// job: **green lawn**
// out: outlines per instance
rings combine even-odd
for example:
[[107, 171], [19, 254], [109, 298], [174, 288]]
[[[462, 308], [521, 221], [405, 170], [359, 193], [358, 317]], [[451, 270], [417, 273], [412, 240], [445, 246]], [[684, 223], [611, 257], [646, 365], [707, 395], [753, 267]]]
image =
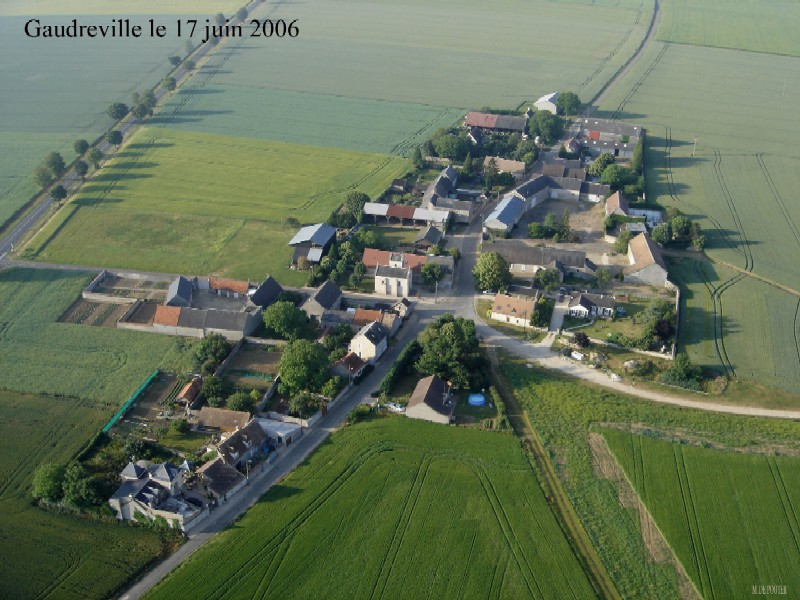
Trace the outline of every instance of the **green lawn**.
[[[615, 306], [624, 308], [626, 312], [626, 316], [617, 316], [613, 319], [596, 319], [594, 323], [586, 327], [581, 327], [580, 331], [593, 338], [604, 340], [611, 334], [616, 333], [633, 338], [638, 338], [642, 332], [642, 324], [634, 322], [636, 315], [647, 308], [650, 300], [631, 299], [628, 303], [617, 302]], [[564, 327], [572, 326], [573, 322], [576, 324], [585, 324], [590, 321], [580, 319], [570, 320], [570, 325], [567, 325], [566, 320]]]
[[77, 518], [32, 507], [29, 494], [32, 477], [36, 467], [43, 463], [65, 464], [82, 449], [105, 422], [110, 414], [86, 402], [69, 398], [20, 394], [0, 390], [0, 530], [4, 531], [0, 538], [0, 597], [21, 600], [48, 597], [79, 600], [112, 597], [132, 577], [166, 550], [157, 532], [109, 523]]
[[258, 279], [268, 272], [285, 284], [302, 284], [307, 276], [287, 269], [292, 253], [287, 244], [296, 231], [283, 225], [290, 215], [307, 224], [324, 221], [352, 188], [376, 197], [394, 178], [406, 172], [408, 161], [395, 157], [204, 134], [145, 128], [53, 219], [32, 242], [25, 254], [42, 260], [200, 274], [217, 273], [235, 277]]
[[388, 250], [392, 250], [401, 245], [407, 246], [411, 246], [423, 230], [410, 227], [392, 227], [370, 226], [368, 225], [363, 228], [368, 231], [372, 231], [376, 233], [380, 247]]
[[749, 0], [704, 0], [700, 2], [693, 0], [665, 0], [661, 3], [662, 16], [657, 35], [659, 40], [690, 44], [747, 50], [753, 51], [800, 56], [800, 45], [794, 24], [800, 20], [800, 5], [790, 0], [771, 0], [767, 2], [753, 2]]
[[[156, 84], [170, 69], [166, 57], [180, 51], [184, 42], [175, 38], [135, 39], [34, 39], [24, 36], [23, 27], [27, 18], [22, 16], [0, 16], [0, 55], [10, 58], [3, 65], [4, 85], [0, 86], [0, 171], [0, 226], [38, 190], [33, 181], [33, 171], [49, 151], [60, 151], [68, 164], [74, 159], [73, 140], [80, 138], [94, 140], [112, 124], [105, 111], [112, 102], [130, 102], [131, 91]], [[0, 3], [0, 15], [17, 14], [42, 16], [55, 7], [55, 2], [14, 2]], [[63, 24], [70, 21], [67, 17], [44, 17], [48, 24]], [[91, 2], [105, 5], [104, 13], [108, 15], [109, 3]], [[145, 17], [138, 17], [133, 23], [146, 23]], [[68, 9], [62, 13], [71, 17], [75, 15]], [[121, 15], [115, 7], [115, 17]], [[81, 3], [70, 1], [73, 6]]]
[[[409, 154], [411, 149], [428, 139], [437, 128], [449, 127], [464, 117], [463, 110], [431, 105], [388, 101], [256, 87], [249, 85], [214, 84], [211, 76], [208, 84], [202, 72], [195, 81], [170, 99], [160, 114], [151, 120], [150, 125], [165, 125], [173, 129], [226, 135], [365, 152], [389, 154]], [[208, 65], [223, 64], [228, 60], [229, 52], [222, 50]]]
[[20, 392], [62, 395], [81, 398], [103, 408], [110, 417], [120, 404], [130, 396], [156, 367], [175, 368], [182, 362], [182, 355], [177, 349], [175, 338], [144, 333], [55, 322], [60, 316], [79, 296], [81, 289], [91, 280], [93, 274], [68, 271], [13, 268], [0, 271], [0, 344], [4, 350], [0, 354], [0, 372], [4, 373], [1, 387]]
[[[434, 3], [414, 0], [410, 2], [354, 0], [346, 3], [324, 0], [309, 4], [266, 5], [254, 13], [256, 17], [274, 9], [273, 18], [298, 19], [301, 43], [259, 42], [256, 38], [244, 40], [213, 81], [221, 86], [239, 85], [324, 94], [475, 109], [487, 105], [513, 109], [523, 101], [557, 90], [576, 89], [582, 98], [591, 98], [642, 42], [654, 3], [629, 0], [623, 2], [587, 3], [505, 0], [493, 3], [490, 10], [479, 0], [450, 0]], [[564, 43], [564, 32], [569, 31], [569, 43]]]
[[794, 458], [718, 451], [690, 445], [680, 445], [614, 430], [603, 430], [603, 436], [633, 485], [703, 597], [710, 599], [742, 598], [751, 595], [753, 586], [773, 582], [794, 591], [800, 587], [800, 545], [800, 522], [795, 508], [800, 504], [800, 459]]
[[226, 598], [310, 597], [355, 598], [485, 597], [490, 598], [589, 598], [595, 595], [555, 520], [527, 460], [514, 436], [469, 429], [454, 428], [389, 416], [354, 425], [334, 434], [307, 461], [273, 488], [234, 526], [211, 540], [146, 596], [151, 599], [183, 597]]
[[[622, 597], [661, 600], [680, 597], [674, 569], [666, 563], [654, 562], [643, 544], [638, 515], [620, 505], [618, 488], [608, 480], [597, 477], [587, 437], [596, 424], [616, 424], [620, 427], [644, 428], [655, 436], [692, 440], [692, 443], [708, 442], [722, 448], [767, 448], [779, 446], [790, 452], [800, 451], [800, 423], [773, 419], [741, 417], [655, 404], [620, 396], [604, 389], [582, 384], [573, 379], [535, 368], [529, 370], [524, 361], [504, 357], [500, 367], [525, 409], [555, 464], [566, 490]], [[759, 528], [758, 523], [728, 520], [728, 528], [738, 527], [754, 538], [753, 545], [772, 543], [771, 527]], [[761, 489], [759, 483], [742, 480], [740, 488], [733, 493], [742, 498]], [[712, 481], [726, 472], [709, 468], [701, 470]], [[725, 538], [707, 541], [715, 549], [725, 544]], [[779, 578], [780, 583], [797, 576], [796, 569]], [[718, 597], [750, 597], [750, 587], [738, 596], [722, 595]], [[721, 503], [738, 502], [737, 498], [727, 494]]]

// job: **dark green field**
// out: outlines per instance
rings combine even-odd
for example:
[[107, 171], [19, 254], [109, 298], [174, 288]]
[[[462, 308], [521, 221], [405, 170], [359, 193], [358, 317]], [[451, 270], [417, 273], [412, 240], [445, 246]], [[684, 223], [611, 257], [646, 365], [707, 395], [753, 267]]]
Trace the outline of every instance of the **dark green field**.
[[550, 510], [528, 462], [513, 435], [452, 428], [396, 417], [360, 423], [335, 434], [302, 465], [264, 496], [239, 522], [198, 551], [147, 596], [151, 599], [187, 597], [206, 598], [432, 598], [591, 598], [595, 595]]

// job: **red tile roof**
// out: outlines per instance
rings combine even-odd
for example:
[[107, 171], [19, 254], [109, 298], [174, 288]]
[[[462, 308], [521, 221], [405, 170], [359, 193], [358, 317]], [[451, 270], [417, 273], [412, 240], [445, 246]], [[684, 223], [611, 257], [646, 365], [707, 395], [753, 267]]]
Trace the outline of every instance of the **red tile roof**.
[[[378, 266], [390, 266], [390, 258], [392, 254], [399, 254], [392, 252], [368, 248], [365, 248], [362, 261], [367, 268], [374, 268]], [[405, 267], [417, 271], [427, 262], [427, 256], [407, 253], [402, 253]]]
[[494, 128], [497, 121], [497, 115], [471, 111], [467, 114], [464, 122], [465, 126], [471, 127]]
[[592, 140], [596, 141], [600, 140], [600, 135], [601, 135], [599, 131], [589, 131], [588, 133], [588, 137]]
[[181, 307], [166, 306], [160, 305], [157, 306], [153, 320], [153, 324], [156, 324], [166, 326], [177, 326], [181, 311]]
[[245, 295], [249, 289], [249, 283], [245, 282], [215, 277], [209, 277], [209, 284], [212, 289], [219, 290], [224, 290]]
[[373, 322], [380, 322], [382, 318], [382, 311], [359, 308], [357, 308], [354, 315], [352, 323], [357, 326], [363, 326]]
[[391, 217], [405, 219], [413, 219], [414, 217], [415, 208], [411, 206], [403, 205], [399, 205], [393, 204], [388, 207], [387, 212], [387, 217]]

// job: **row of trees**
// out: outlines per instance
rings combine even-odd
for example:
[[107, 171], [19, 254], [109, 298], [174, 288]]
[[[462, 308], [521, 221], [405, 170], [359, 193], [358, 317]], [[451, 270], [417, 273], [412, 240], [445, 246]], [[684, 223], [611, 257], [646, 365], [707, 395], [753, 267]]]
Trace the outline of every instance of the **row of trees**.
[[[600, 179], [601, 183], [608, 185], [615, 191], [621, 190], [626, 195], [632, 198], [643, 196], [644, 190], [644, 179], [641, 173], [641, 155], [636, 165], [636, 150], [632, 168], [616, 164], [613, 155], [609, 153], [602, 153], [592, 162], [588, 169], [589, 175]], [[636, 149], [641, 154], [641, 143]]]
[[667, 220], [663, 222], [654, 228], [651, 233], [652, 239], [663, 246], [674, 245], [684, 246], [690, 244], [698, 250], [702, 250], [705, 246], [706, 240], [699, 223], [693, 222], [687, 217], [672, 206], [667, 212]]

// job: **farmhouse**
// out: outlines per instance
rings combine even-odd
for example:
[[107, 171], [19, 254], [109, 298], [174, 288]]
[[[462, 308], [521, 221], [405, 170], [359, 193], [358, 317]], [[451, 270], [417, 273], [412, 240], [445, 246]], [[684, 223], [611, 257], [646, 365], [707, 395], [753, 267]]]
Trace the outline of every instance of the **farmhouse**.
[[301, 309], [305, 311], [312, 319], [322, 320], [323, 315], [328, 311], [335, 310], [339, 310], [342, 302], [342, 293], [340, 288], [331, 280], [327, 280], [302, 304]]
[[130, 462], [120, 474], [122, 483], [109, 500], [109, 505], [115, 512], [118, 520], [136, 521], [143, 517], [152, 521], [162, 517], [172, 527], [186, 531], [197, 521], [198, 517], [207, 513], [177, 497], [183, 487], [183, 471], [168, 462], [151, 465], [145, 461]]
[[236, 411], [206, 406], [203, 406], [199, 412], [197, 419], [197, 425], [204, 428], [216, 429], [222, 432], [230, 432], [235, 431], [244, 427], [250, 419], [250, 414], [245, 411]]
[[208, 287], [204, 287], [204, 279], [197, 279], [199, 288], [208, 290], [217, 296], [221, 297], [237, 299], [246, 297], [250, 290], [250, 286], [249, 282], [239, 281], [215, 277], [208, 277]]
[[541, 110], [549, 112], [555, 115], [558, 111], [557, 106], [557, 102], [559, 94], [558, 92], [554, 92], [541, 97], [533, 104], [537, 110]]
[[615, 306], [615, 301], [613, 297], [609, 295], [602, 295], [586, 293], [570, 300], [568, 310], [570, 316], [586, 319], [591, 318], [613, 318]]
[[265, 447], [266, 434], [256, 421], [250, 421], [245, 427], [236, 431], [223, 441], [217, 445], [217, 450], [221, 459], [227, 464], [234, 467], [242, 467], [259, 453], [263, 451]]
[[628, 202], [624, 195], [618, 191], [608, 197], [606, 201], [605, 212], [606, 217], [613, 215], [628, 216]]
[[402, 267], [411, 269], [415, 274], [419, 272], [422, 266], [427, 263], [428, 257], [424, 255], [420, 255], [379, 250], [366, 247], [361, 260], [367, 269], [373, 269], [380, 266]]
[[551, 268], [557, 268], [562, 276], [571, 275], [590, 280], [594, 275], [594, 264], [586, 258], [585, 252], [555, 248], [533, 246], [522, 240], [496, 240], [490, 244], [484, 244], [483, 252], [496, 252], [508, 262], [512, 275], [521, 277], [532, 276], [540, 269]]
[[198, 469], [197, 474], [212, 496], [221, 501], [226, 500], [246, 485], [247, 481], [243, 474], [233, 467], [225, 463], [221, 458], [218, 457], [207, 463]]
[[370, 363], [374, 364], [386, 350], [388, 346], [388, 338], [386, 332], [377, 322], [373, 322], [359, 330], [349, 343], [349, 352], [355, 353], [359, 358]]
[[353, 316], [351, 324], [356, 328], [360, 328], [373, 322], [378, 322], [384, 329], [387, 333], [389, 337], [393, 337], [399, 328], [402, 322], [402, 318], [394, 312], [380, 310], [357, 308]]
[[378, 294], [401, 297], [411, 294], [412, 289], [412, 270], [404, 267], [396, 267], [379, 265], [375, 270], [374, 281], [374, 292]]
[[499, 172], [505, 172], [510, 174], [518, 181], [524, 177], [526, 167], [524, 162], [505, 159], [500, 157], [492, 156], [486, 156], [483, 165], [484, 172], [485, 171], [493, 159]]
[[447, 166], [429, 185], [426, 189], [423, 195], [423, 206], [427, 208], [427, 204], [434, 202], [437, 198], [447, 198], [455, 189], [458, 179], [458, 172], [451, 166]]
[[491, 318], [495, 320], [523, 327], [527, 326], [536, 308], [536, 298], [531, 299], [515, 297], [507, 294], [497, 294], [494, 299], [492, 306]]
[[444, 231], [450, 218], [450, 211], [430, 208], [415, 208], [411, 206], [369, 202], [364, 205], [364, 216], [372, 216], [372, 221], [376, 224], [381, 223], [404, 226], [435, 226]]
[[630, 241], [628, 247], [628, 257], [630, 265], [624, 269], [624, 281], [667, 287], [673, 287], [668, 278], [667, 268], [660, 249], [650, 238], [647, 233], [641, 233]]
[[172, 335], [201, 338], [212, 333], [219, 333], [229, 340], [237, 341], [243, 337], [252, 333], [259, 325], [261, 321], [261, 308], [255, 307], [244, 310], [202, 309], [171, 306], [157, 306], [150, 327], [152, 331]]
[[426, 251], [433, 246], [440, 244], [443, 238], [443, 235], [441, 231], [434, 227], [429, 227], [418, 235], [414, 242], [415, 249]]
[[574, 128], [578, 131], [575, 138], [583, 149], [596, 156], [602, 153], [609, 153], [616, 157], [629, 159], [633, 157], [634, 150], [640, 139], [644, 137], [645, 132], [640, 126], [611, 120], [591, 118], [581, 118], [576, 120]]
[[272, 276], [268, 275], [262, 284], [257, 289], [249, 291], [249, 296], [250, 302], [254, 305], [264, 309], [276, 302], [284, 290], [276, 280]]
[[489, 231], [506, 232], [511, 231], [517, 224], [528, 207], [525, 201], [512, 194], [507, 194], [498, 204], [495, 208], [486, 218], [484, 222], [484, 229]]
[[517, 132], [521, 133], [524, 132], [527, 120], [524, 116], [500, 115], [470, 111], [466, 116], [464, 122], [464, 126], [470, 128], [477, 128], [484, 129], [496, 132], [510, 133]]
[[295, 248], [292, 260], [292, 264], [297, 264], [298, 259], [302, 257], [306, 259], [309, 263], [315, 264], [320, 262], [321, 258], [327, 253], [336, 236], [336, 229], [333, 227], [324, 223], [308, 226], [300, 229], [290, 241], [288, 245]]
[[452, 198], [440, 197], [431, 201], [430, 206], [440, 211], [450, 211], [453, 220], [457, 223], [467, 223], [471, 222], [474, 210], [474, 203], [467, 200], [460, 200]]
[[444, 424], [448, 424], [451, 422], [455, 404], [450, 398], [449, 386], [436, 375], [431, 375], [420, 380], [416, 386], [409, 400], [405, 413], [407, 417]]
[[169, 286], [165, 302], [165, 306], [187, 307], [191, 306], [193, 287], [193, 282], [179, 275]]
[[411, 302], [407, 298], [403, 298], [390, 307], [390, 311], [398, 315], [404, 321], [411, 313], [413, 309]]
[[346, 378], [350, 380], [361, 375], [366, 367], [369, 363], [363, 360], [354, 352], [349, 352], [346, 355], [333, 364], [331, 369], [334, 375]]

